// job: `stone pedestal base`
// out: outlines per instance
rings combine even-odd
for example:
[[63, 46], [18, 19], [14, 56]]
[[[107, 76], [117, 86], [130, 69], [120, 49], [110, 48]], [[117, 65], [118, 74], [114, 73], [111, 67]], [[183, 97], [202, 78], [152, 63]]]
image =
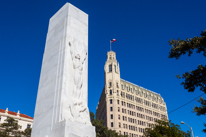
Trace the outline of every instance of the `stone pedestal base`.
[[[67, 121], [63, 121], [55, 124], [54, 126], [53, 124], [52, 131], [51, 129], [49, 134], [48, 131], [45, 135], [45, 129], [41, 131], [37, 132], [33, 132], [32, 137], [96, 137], [95, 127], [94, 127], [91, 125], [89, 125], [81, 123], [75, 122], [68, 120]], [[50, 128], [47, 128], [47, 132], [49, 129]]]
[[71, 121], [65, 121], [58, 123], [54, 126], [52, 131], [51, 133], [51, 137], [96, 137], [95, 129], [96, 128], [91, 125], [88, 125], [84, 124]]

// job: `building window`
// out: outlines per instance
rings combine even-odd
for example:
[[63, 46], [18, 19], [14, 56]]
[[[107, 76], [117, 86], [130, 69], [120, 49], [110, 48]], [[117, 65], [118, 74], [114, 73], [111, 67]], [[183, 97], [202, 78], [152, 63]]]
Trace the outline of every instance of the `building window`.
[[118, 81], [116, 84], [117, 88], [119, 88]]
[[109, 65], [109, 72], [112, 72], [112, 65]]
[[113, 119], [113, 114], [111, 114], [111, 119]]
[[114, 108], [110, 107], [110, 111], [113, 111], [113, 109]]
[[27, 124], [27, 128], [31, 128], [31, 125], [29, 124]]
[[124, 85], [121, 85], [123, 91], [124, 88]]
[[111, 127], [113, 127], [113, 122], [111, 122]]
[[115, 73], [116, 71], [116, 65], [114, 65]]
[[112, 90], [110, 90], [110, 95], [112, 95]]
[[117, 104], [119, 104], [119, 100], [117, 100]]
[[119, 91], [117, 89], [117, 96], [119, 96]]
[[121, 128], [121, 123], [119, 121], [119, 128]]
[[109, 87], [112, 87], [112, 82], [109, 82]]
[[118, 119], [120, 120], [120, 115], [118, 115]]
[[110, 99], [110, 104], [112, 104], [112, 99]]
[[118, 112], [120, 112], [120, 107], [118, 107]]

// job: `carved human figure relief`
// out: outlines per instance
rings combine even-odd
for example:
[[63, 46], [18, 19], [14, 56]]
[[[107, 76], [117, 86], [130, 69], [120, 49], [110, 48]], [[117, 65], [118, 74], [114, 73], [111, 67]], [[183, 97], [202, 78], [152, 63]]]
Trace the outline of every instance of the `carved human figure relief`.
[[[74, 39], [71, 39], [69, 42], [70, 52], [73, 64], [73, 68], [74, 72], [73, 77], [73, 83], [74, 87], [71, 96], [72, 94], [72, 98], [71, 103], [69, 107], [71, 112], [72, 117], [73, 115], [73, 120], [88, 123], [90, 122], [86, 119], [90, 119], [88, 118], [84, 118], [90, 115], [87, 107], [87, 104], [84, 104], [83, 97], [86, 90], [83, 89], [83, 84], [87, 84], [85, 83], [83, 83], [83, 72], [85, 65], [85, 61], [87, 57], [87, 51], [84, 44], [79, 42]], [[81, 121], [84, 120], [86, 121]]]

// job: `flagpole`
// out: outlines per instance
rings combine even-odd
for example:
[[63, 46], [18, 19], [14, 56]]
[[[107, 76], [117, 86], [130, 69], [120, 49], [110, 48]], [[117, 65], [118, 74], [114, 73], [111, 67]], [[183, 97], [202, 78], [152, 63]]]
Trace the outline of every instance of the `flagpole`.
[[110, 41], [110, 52], [111, 50], [111, 39]]

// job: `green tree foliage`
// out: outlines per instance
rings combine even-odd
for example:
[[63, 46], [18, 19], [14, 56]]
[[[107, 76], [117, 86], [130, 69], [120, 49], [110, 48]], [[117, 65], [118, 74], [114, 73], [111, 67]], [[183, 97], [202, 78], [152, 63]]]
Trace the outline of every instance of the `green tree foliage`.
[[24, 136], [27, 137], [31, 137], [31, 133], [32, 129], [30, 128], [26, 128], [23, 133]]
[[1, 131], [0, 136], [2, 133], [2, 137], [9, 137], [9, 135], [14, 135], [14, 137], [21, 137], [22, 133], [19, 131], [18, 130], [19, 128], [18, 121], [13, 119], [14, 118], [8, 117], [7, 118], [5, 121], [5, 123], [2, 123], [0, 126], [2, 129], [3, 127], [3, 131]]
[[[188, 56], [191, 56], [191, 53], [192, 55], [195, 50], [197, 54], [198, 53], [202, 53], [205, 58], [206, 56], [206, 30], [201, 32], [200, 37], [188, 38], [185, 40], [180, 40], [178, 37], [178, 40], [176, 40], [172, 39], [169, 43], [172, 47], [169, 53], [169, 58], [174, 58], [179, 59], [181, 55], [188, 54]], [[198, 88], [205, 93], [206, 93], [206, 64], [205, 66], [200, 64], [196, 69], [189, 72], [185, 72], [182, 76], [178, 75], [176, 76], [179, 78], [185, 79], [183, 80], [185, 81], [181, 83], [188, 92], [194, 92], [195, 89]], [[195, 106], [193, 109], [193, 113], [194, 111], [198, 116], [206, 114], [206, 100], [204, 100], [201, 96], [200, 99], [197, 101], [201, 104], [200, 107]], [[204, 130], [202, 131], [206, 133], [206, 129], [202, 129]], [[206, 124], [203, 125], [206, 127]]]
[[96, 137], [124, 137], [126, 136], [118, 135], [118, 133], [116, 131], [108, 129], [107, 127], [103, 126], [104, 121], [102, 119], [101, 121], [95, 118], [95, 116], [93, 112], [90, 112], [90, 119], [93, 126], [95, 126], [96, 132]]
[[0, 131], [0, 137], [8, 137], [10, 136], [5, 133], [7, 132]]
[[187, 133], [181, 130], [180, 126], [171, 122], [170, 120], [169, 122], [166, 120], [158, 120], [153, 126], [153, 128], [146, 128], [144, 134], [145, 137], [191, 137], [191, 134], [188, 130]]
[[31, 129], [27, 129], [29, 128], [25, 129], [25, 131], [24, 132], [17, 130], [21, 127], [18, 125], [18, 121], [10, 117], [6, 117], [8, 118], [6, 119], [4, 124], [3, 122], [0, 126], [0, 127], [2, 130], [0, 132], [0, 137], [10, 137], [11, 135], [15, 137], [22, 137], [22, 136], [26, 137], [30, 137], [31, 135]]

